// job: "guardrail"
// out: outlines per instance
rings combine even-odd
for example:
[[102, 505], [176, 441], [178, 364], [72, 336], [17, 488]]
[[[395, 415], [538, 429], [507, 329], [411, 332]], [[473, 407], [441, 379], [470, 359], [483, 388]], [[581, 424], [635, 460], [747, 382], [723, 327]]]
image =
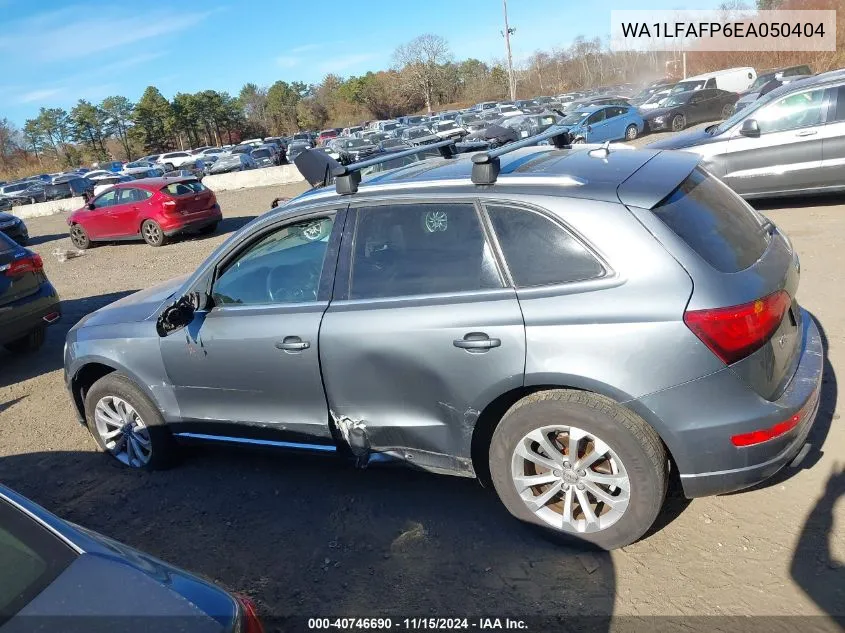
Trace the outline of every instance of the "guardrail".
[[76, 210], [84, 206], [85, 202], [81, 196], [44, 202], [12, 207], [11, 213], [19, 218], [24, 219], [47, 216]]

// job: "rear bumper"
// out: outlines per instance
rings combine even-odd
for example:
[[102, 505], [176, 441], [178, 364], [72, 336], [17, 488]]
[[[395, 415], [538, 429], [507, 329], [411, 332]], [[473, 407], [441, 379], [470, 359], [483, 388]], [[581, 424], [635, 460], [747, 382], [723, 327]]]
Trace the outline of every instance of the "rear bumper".
[[5, 344], [25, 336], [38, 327], [52, 324], [60, 318], [61, 314], [59, 297], [51, 283], [45, 281], [39, 288], [38, 292], [32, 295], [21, 299], [8, 306], [4, 306], [4, 311], [0, 315], [0, 344]]
[[172, 236], [185, 232], [190, 232], [199, 230], [222, 220], [222, 213], [218, 204], [209, 209], [188, 215], [171, 217], [168, 222], [162, 224], [162, 229], [165, 235]]
[[[752, 486], [769, 478], [794, 459], [804, 445], [818, 413], [824, 361], [822, 340], [818, 328], [810, 315], [804, 311], [802, 315], [803, 333], [801, 358], [795, 373], [788, 386], [776, 401], [768, 401], [761, 397], [728, 368], [710, 375], [640, 399], [636, 404], [647, 407], [644, 411], [662, 421], [663, 429], [659, 429], [677, 464], [685, 496], [691, 498], [725, 493]], [[768, 428], [796, 416], [800, 416], [798, 424], [788, 432], [768, 441], [745, 447], [734, 446], [730, 438], [735, 435]]]
[[27, 228], [23, 221], [7, 228], [0, 230], [5, 235], [19, 243], [26, 241], [29, 237]]

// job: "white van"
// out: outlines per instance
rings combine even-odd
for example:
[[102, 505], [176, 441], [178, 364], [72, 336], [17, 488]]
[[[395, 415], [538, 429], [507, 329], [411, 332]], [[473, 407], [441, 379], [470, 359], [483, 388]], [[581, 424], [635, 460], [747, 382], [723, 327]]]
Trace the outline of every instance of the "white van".
[[693, 90], [716, 88], [727, 91], [739, 93], [744, 91], [756, 80], [757, 74], [753, 67], [737, 67], [694, 76], [678, 82], [672, 89], [672, 93], [683, 92]]

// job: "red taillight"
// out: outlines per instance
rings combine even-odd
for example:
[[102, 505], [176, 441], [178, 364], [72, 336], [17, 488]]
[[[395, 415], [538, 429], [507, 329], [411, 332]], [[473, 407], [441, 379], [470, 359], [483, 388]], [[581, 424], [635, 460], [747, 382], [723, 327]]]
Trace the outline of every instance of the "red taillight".
[[162, 206], [163, 212], [168, 213], [175, 213], [177, 210], [177, 201], [169, 199], [162, 202]]
[[253, 602], [249, 598], [237, 594], [236, 598], [241, 608], [242, 615], [240, 633], [264, 633], [264, 628], [257, 614], [257, 610]]
[[745, 447], [759, 444], [774, 439], [787, 433], [803, 422], [816, 404], [818, 393], [817, 391], [804, 405], [800, 411], [788, 419], [778, 423], [769, 428], [756, 430], [751, 432], [732, 436], [731, 441], [736, 447]]
[[684, 322], [696, 336], [727, 364], [731, 364], [749, 355], [763, 346], [771, 337], [778, 328], [791, 303], [790, 295], [784, 291], [780, 291], [746, 304], [722, 308], [688, 311], [684, 315]]
[[39, 272], [43, 270], [43, 259], [37, 254], [32, 254], [10, 263], [5, 272], [5, 276], [13, 277], [32, 272]]

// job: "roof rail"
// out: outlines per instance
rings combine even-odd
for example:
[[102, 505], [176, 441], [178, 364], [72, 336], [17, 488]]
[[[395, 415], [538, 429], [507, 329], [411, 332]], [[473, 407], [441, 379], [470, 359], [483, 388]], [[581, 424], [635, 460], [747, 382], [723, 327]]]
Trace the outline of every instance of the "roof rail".
[[557, 149], [570, 148], [572, 136], [568, 129], [557, 126], [553, 127], [539, 134], [516, 141], [495, 149], [472, 155], [473, 164], [471, 177], [473, 184], [494, 184], [498, 177], [500, 169], [500, 162], [499, 157], [522, 148], [536, 145], [541, 142], [549, 140]]
[[397, 159], [415, 155], [421, 152], [433, 149], [439, 149], [442, 158], [453, 158], [457, 153], [454, 140], [445, 140], [439, 142], [423, 145], [400, 152], [389, 153], [369, 159], [347, 165], [343, 165], [334, 168], [332, 175], [335, 180], [336, 190], [338, 194], [344, 195], [356, 193], [361, 179], [361, 170], [365, 168], [388, 162]]

